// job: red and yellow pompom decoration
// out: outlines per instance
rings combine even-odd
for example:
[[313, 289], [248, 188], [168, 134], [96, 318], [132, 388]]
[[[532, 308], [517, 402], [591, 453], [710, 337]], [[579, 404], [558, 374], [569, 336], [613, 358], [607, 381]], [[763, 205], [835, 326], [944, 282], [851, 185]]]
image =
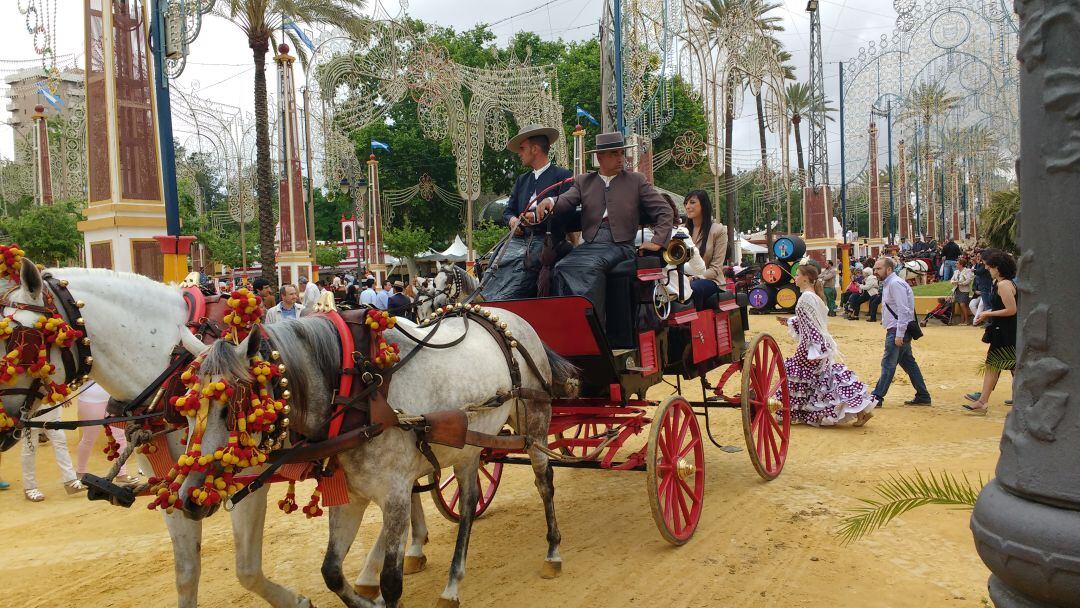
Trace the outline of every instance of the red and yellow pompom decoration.
[[[164, 508], [168, 511], [182, 507], [185, 498], [190, 498], [195, 504], [207, 506], [222, 502], [242, 488], [234, 479], [238, 471], [265, 463], [267, 458], [259, 433], [273, 432], [275, 423], [287, 427], [288, 392], [283, 390], [281, 398], [276, 398], [270, 389], [272, 381], [284, 373], [283, 366], [273, 365], [256, 356], [252, 358], [249, 367], [252, 383], [249, 391], [240, 391], [222, 379], [201, 384], [198, 372], [202, 361], [198, 358], [181, 374], [181, 380], [188, 390], [184, 395], [173, 397], [171, 402], [180, 414], [195, 419], [188, 450], [164, 478], [151, 478], [152, 492], [155, 496], [148, 508]], [[228, 418], [232, 423], [226, 445], [206, 455], [202, 451], [202, 438], [210, 411], [215, 405], [232, 409]], [[180, 496], [180, 489], [188, 475], [194, 472], [208, 473], [202, 485], [190, 488], [187, 497]], [[219, 468], [217, 475], [212, 474], [214, 464]]]
[[223, 319], [228, 328], [223, 337], [232, 341], [238, 343], [247, 337], [254, 325], [260, 322], [264, 313], [261, 303], [261, 298], [246, 288], [242, 288], [231, 293], [226, 303], [230, 310]]
[[13, 428], [16, 426], [16, 421], [7, 414], [3, 407], [2, 401], [0, 404], [0, 432], [3, 432]]
[[0, 245], [0, 278], [5, 278], [15, 283], [21, 283], [21, 266], [25, 253], [15, 244], [11, 245]]
[[384, 336], [385, 331], [394, 327], [397, 319], [384, 310], [369, 310], [367, 313], [366, 322], [372, 333], [372, 342], [374, 346], [373, 360], [376, 365], [383, 368], [388, 368], [400, 360], [400, 350], [398, 344], [387, 342]]
[[321, 493], [317, 488], [313, 493], [307, 505], [304, 506], [302, 510], [308, 519], [321, 516], [324, 512], [322, 508], [319, 505], [321, 497]]
[[106, 446], [102, 449], [106, 456], [107, 460], [111, 462], [119, 457], [120, 449], [118, 441], [114, 437], [108, 424], [105, 424], [104, 427], [106, 439]]
[[295, 481], [290, 481], [288, 487], [286, 494], [284, 499], [278, 501], [278, 508], [286, 514], [290, 514], [299, 508], [295, 498]]
[[[0, 361], [0, 384], [10, 384], [19, 376], [25, 374], [47, 382], [48, 389], [45, 400], [49, 404], [59, 403], [71, 394], [71, 387], [66, 384], [53, 382], [49, 379], [56, 371], [56, 366], [51, 363], [49, 356], [49, 347], [68, 348], [84, 336], [83, 332], [73, 328], [56, 313], [51, 316], [41, 315], [32, 327], [41, 334], [41, 343], [37, 348], [36, 356], [28, 363], [23, 351], [33, 347], [25, 344], [13, 345]], [[8, 340], [13, 335], [15, 324], [11, 316], [0, 319], [0, 340]]]

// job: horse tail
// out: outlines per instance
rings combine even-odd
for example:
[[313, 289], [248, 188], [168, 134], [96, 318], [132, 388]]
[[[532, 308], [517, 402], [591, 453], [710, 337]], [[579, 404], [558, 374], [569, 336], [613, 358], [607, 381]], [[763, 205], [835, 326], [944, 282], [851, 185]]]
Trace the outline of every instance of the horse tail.
[[551, 386], [555, 397], [568, 398], [576, 397], [580, 388], [579, 375], [579, 369], [567, 359], [558, 354], [545, 344], [544, 347], [552, 373]]

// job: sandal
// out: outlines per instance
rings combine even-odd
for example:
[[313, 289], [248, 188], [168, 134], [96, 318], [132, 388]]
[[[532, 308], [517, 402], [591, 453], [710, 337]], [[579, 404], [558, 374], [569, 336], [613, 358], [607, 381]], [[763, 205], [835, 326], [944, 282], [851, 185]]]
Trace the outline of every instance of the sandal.
[[41, 491], [36, 488], [24, 490], [24, 494], [27, 500], [34, 502], [40, 502], [45, 500], [45, 495]]
[[69, 495], [78, 494], [76, 493], [87, 491], [87, 487], [80, 480], [76, 479], [63, 484], [66, 491]]
[[853, 423], [853, 427], [862, 427], [875, 415], [871, 409], [866, 411], [858, 413], [856, 419]]
[[983, 408], [973, 407], [970, 405], [965, 404], [961, 406], [969, 412], [974, 415], [979, 415], [984, 416], [988, 413], [989, 405], [985, 405]]
[[6, 490], [10, 488], [10, 483], [0, 480], [0, 490]]

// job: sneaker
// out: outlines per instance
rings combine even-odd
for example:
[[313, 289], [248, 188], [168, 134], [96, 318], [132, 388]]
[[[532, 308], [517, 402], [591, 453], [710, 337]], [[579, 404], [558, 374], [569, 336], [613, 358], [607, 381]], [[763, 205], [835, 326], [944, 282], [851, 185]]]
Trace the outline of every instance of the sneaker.
[[10, 488], [10, 483], [0, 480], [0, 490], [6, 490]]

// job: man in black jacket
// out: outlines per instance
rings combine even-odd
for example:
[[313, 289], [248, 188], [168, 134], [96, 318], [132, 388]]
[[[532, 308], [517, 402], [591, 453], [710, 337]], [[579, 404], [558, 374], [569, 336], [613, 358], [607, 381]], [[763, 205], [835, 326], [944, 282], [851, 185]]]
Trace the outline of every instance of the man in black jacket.
[[962, 251], [958, 244], [950, 238], [942, 248], [941, 253], [944, 260], [942, 266], [942, 275], [941, 280], [948, 282], [956, 271], [958, 259], [962, 256]]
[[[511, 192], [503, 217], [509, 227], [515, 231], [513, 237], [502, 246], [507, 249], [501, 256], [497, 265], [492, 265], [487, 272], [489, 276], [482, 292], [484, 300], [491, 301], [536, 297], [537, 293], [537, 282], [540, 269], [540, 258], [546, 226], [520, 226], [520, 217], [528, 208], [534, 197], [550, 187], [573, 176], [569, 170], [554, 165], [549, 159], [549, 148], [559, 137], [559, 130], [538, 125], [527, 125], [507, 143], [507, 149], [518, 154], [522, 163], [529, 169], [518, 177]], [[569, 188], [569, 183], [549, 190], [546, 195], [557, 196]], [[557, 234], [556, 238], [562, 239], [565, 235]], [[496, 251], [494, 255], [498, 259], [500, 252]]]

